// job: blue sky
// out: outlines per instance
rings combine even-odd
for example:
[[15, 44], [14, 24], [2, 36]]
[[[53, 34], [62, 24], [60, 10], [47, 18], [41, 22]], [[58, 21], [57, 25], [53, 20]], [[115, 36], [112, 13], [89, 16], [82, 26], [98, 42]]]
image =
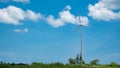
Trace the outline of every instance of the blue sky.
[[34, 61], [47, 63], [56, 62], [68, 63], [68, 59], [71, 58], [75, 58], [75, 57], [80, 51], [80, 31], [73, 32], [76, 28], [77, 27], [79, 26], [78, 17], [80, 14], [81, 21], [84, 26], [83, 27], [83, 58], [88, 64], [91, 60], [96, 59], [100, 59], [100, 63], [109, 63], [113, 61], [119, 63], [120, 63], [120, 10], [120, 4], [119, 6], [120, 1], [114, 0], [85, 0], [50, 0], [52, 1], [44, 0], [0, 0], [0, 61], [8, 62], [12, 62], [21, 63], [19, 62], [27, 63], [36, 62]]

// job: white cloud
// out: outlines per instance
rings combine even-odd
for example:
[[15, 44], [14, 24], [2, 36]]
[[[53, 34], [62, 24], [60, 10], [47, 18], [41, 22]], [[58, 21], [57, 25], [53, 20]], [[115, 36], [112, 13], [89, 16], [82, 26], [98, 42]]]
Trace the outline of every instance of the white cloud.
[[12, 24], [16, 25], [20, 24], [19, 21], [24, 19], [24, 11], [21, 9], [13, 6], [9, 6], [6, 8], [0, 9], [0, 22], [8, 24]]
[[71, 10], [71, 9], [70, 5], [67, 5], [64, 10]]
[[[60, 11], [58, 15], [59, 15], [58, 18], [56, 18], [52, 15], [47, 15], [49, 16], [45, 18], [44, 15], [43, 15], [40, 13], [36, 13], [31, 10], [27, 9], [29, 10], [26, 10], [26, 11], [20, 8], [13, 6], [9, 5], [11, 6], [9, 6], [6, 8], [4, 8], [0, 9], [0, 23], [11, 24], [15, 25], [19, 25], [22, 24], [21, 21], [28, 20], [35, 21], [36, 23], [36, 21], [45, 19], [45, 22], [49, 23], [47, 24], [54, 26], [52, 27], [57, 27], [62, 26], [69, 23], [70, 24], [74, 24], [79, 25], [80, 23], [78, 18], [79, 17], [74, 15], [70, 12], [71, 8], [68, 4], [62, 11]], [[83, 16], [80, 16], [82, 25], [86, 26], [87, 24], [88, 26], [88, 22], [89, 22], [87, 17]], [[21, 32], [21, 30], [17, 29], [19, 30], [15, 30], [15, 32]]]
[[29, 3], [31, 1], [29, 0], [11, 0], [14, 2], [18, 2], [25, 3]]
[[74, 15], [69, 12], [71, 11], [65, 10], [63, 12], [62, 10], [59, 14], [60, 18], [63, 22], [71, 23], [75, 23], [75, 21], [76, 19]]
[[39, 19], [43, 19], [44, 17], [42, 14], [33, 12], [34, 11], [28, 10], [26, 12], [26, 16], [25, 14], [26, 18], [27, 18], [31, 20], [36, 21]]
[[22, 29], [14, 29], [14, 32], [20, 33], [24, 33], [25, 32], [26, 33], [30, 31], [26, 28]]
[[64, 26], [63, 25], [65, 24], [59, 19], [55, 19], [54, 16], [50, 15], [46, 18], [46, 20], [48, 23], [50, 25], [54, 27]]
[[36, 21], [44, 17], [42, 16], [44, 15], [39, 14], [41, 13], [36, 13], [30, 10], [24, 11], [23, 9], [13, 6], [9, 5], [11, 6], [9, 6], [6, 8], [0, 9], [0, 23], [12, 24], [17, 25], [22, 24], [20, 22], [27, 19], [28, 20]]
[[103, 2], [105, 6], [110, 9], [120, 9], [120, 0], [101, 0], [102, 4]]
[[[48, 16], [46, 19], [47, 23], [53, 26], [53, 27], [57, 27], [62, 26], [68, 23], [73, 24], [80, 24], [79, 21], [78, 16], [73, 15], [70, 11], [71, 9], [72, 8], [68, 5], [63, 9], [65, 10], [60, 11], [59, 14], [59, 18], [56, 18], [52, 15]], [[80, 17], [81, 19], [82, 26], [83, 25], [85, 26], [88, 25], [88, 21], [89, 22], [87, 17], [83, 16]]]
[[[120, 9], [119, 11], [120, 7], [119, 3], [120, 5], [120, 0], [100, 0], [99, 2], [94, 5], [91, 5], [91, 3], [88, 7], [89, 10], [89, 14], [88, 15], [93, 17], [94, 19], [107, 21], [114, 20], [120, 20]], [[116, 12], [115, 13], [115, 11], [116, 11]]]

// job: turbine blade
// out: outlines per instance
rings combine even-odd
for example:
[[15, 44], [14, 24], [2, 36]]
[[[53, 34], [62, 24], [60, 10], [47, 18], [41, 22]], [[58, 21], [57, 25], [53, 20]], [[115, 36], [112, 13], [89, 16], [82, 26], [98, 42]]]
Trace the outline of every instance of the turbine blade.
[[81, 22], [80, 15], [78, 16], [79, 18], [79, 22], [80, 24], [73, 32], [77, 31], [82, 25]]
[[79, 17], [79, 21], [80, 25], [82, 25], [80, 15]]
[[77, 31], [80, 27], [82, 25], [79, 25], [73, 32]]

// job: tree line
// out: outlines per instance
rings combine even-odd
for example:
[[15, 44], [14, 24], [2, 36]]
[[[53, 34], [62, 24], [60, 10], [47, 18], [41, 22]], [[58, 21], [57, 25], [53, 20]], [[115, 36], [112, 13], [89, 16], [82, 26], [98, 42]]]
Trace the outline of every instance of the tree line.
[[34, 62], [31, 64], [17, 63], [6, 63], [1, 61], [0, 64], [0, 68], [120, 68], [120, 65], [114, 62], [112, 62], [109, 64], [103, 64], [105, 65], [101, 64], [97, 64], [96, 66], [96, 60], [92, 60], [91, 64], [82, 64], [84, 65], [77, 64], [73, 64], [69, 63], [65, 64], [57, 62], [53, 63], [46, 64], [44, 63], [38, 62]]
[[0, 64], [0, 68], [120, 68], [120, 65], [114, 62], [112, 62], [109, 64], [103, 64], [105, 65], [101, 64], [96, 64], [96, 60], [97, 62], [96, 58], [95, 60], [92, 60], [90, 64], [81, 64], [83, 65], [77, 64], [75, 64], [71, 63], [73, 64], [69, 63], [65, 64], [57, 62], [53, 63], [46, 64], [44, 63], [38, 62], [34, 62], [31, 64], [17, 63], [6, 63], [1, 61]]
[[80, 56], [78, 55], [74, 58], [70, 58], [69, 57], [68, 62], [69, 63], [65, 64], [58, 62], [50, 63], [48, 64], [40, 62], [34, 62], [30, 64], [18, 63], [6, 63], [1, 61], [0, 64], [0, 68], [120, 68], [120, 64], [114, 63], [116, 62], [112, 62], [109, 64], [99, 64], [99, 61], [101, 60], [97, 59], [91, 60], [90, 63], [85, 63], [84, 59], [83, 61], [82, 59], [82, 63], [80, 63]]

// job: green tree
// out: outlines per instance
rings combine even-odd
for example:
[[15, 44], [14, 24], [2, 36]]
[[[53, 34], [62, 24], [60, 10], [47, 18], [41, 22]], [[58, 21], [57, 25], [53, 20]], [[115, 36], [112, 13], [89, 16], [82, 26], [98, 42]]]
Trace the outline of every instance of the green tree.
[[114, 62], [111, 62], [110, 66], [114, 67], [118, 66], [118, 64]]
[[97, 65], [99, 61], [99, 59], [95, 59], [89, 62], [91, 63], [89, 64], [93, 65]]
[[75, 59], [75, 63], [78, 64], [82, 64], [80, 63], [85, 64], [85, 62], [79, 54], [78, 53]]
[[77, 64], [80, 64], [80, 57], [78, 53], [75, 59], [75, 63]]
[[69, 60], [68, 60], [70, 64], [75, 64], [75, 59], [69, 58]]

